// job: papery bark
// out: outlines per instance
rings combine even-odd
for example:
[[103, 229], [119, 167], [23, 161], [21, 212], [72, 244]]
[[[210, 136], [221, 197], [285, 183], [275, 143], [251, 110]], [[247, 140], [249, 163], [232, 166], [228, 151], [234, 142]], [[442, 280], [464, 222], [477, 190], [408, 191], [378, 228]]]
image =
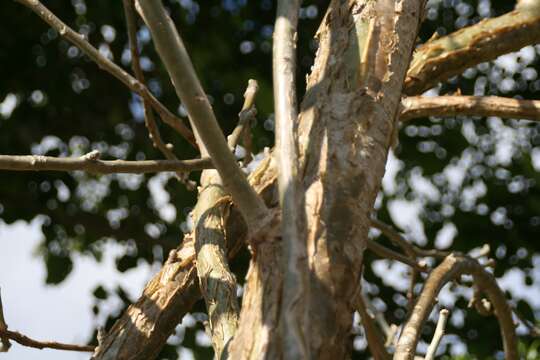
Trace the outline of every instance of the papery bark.
[[[309, 292], [314, 295], [307, 304], [312, 323], [306, 336], [311, 356], [318, 359], [346, 359], [350, 350], [350, 333], [353, 309], [353, 299], [358, 289], [363, 252], [366, 246], [372, 208], [384, 171], [388, 149], [392, 140], [403, 80], [408, 66], [423, 1], [398, 1], [384, 0], [376, 3], [365, 1], [333, 1], [318, 32], [319, 46], [313, 71], [308, 80], [308, 90], [301, 108], [299, 129], [302, 184], [305, 192], [308, 239], [308, 260], [310, 269]], [[278, 242], [272, 239], [259, 239], [264, 245], [254, 245], [254, 259], [251, 264], [241, 315], [239, 332], [233, 341], [231, 356], [236, 359], [275, 358], [282, 354], [281, 341], [272, 330], [276, 325], [276, 302], [283, 278], [274, 274], [275, 257], [282, 256]], [[254, 334], [246, 338], [239, 335], [249, 331]], [[272, 252], [262, 251], [272, 244]]]

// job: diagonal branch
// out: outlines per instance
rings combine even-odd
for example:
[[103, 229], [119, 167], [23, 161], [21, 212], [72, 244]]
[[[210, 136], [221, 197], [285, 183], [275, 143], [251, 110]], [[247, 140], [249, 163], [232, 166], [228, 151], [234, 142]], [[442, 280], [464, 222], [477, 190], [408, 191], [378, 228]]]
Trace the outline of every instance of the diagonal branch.
[[[257, 112], [254, 103], [258, 90], [258, 85], [257, 81], [253, 79], [249, 79], [247, 88], [244, 94], [244, 103], [242, 108], [239, 114], [239, 120], [237, 125], [230, 135], [229, 135], [227, 140], [228, 144], [233, 152], [240, 141], [241, 136], [249, 131], [249, 126], [253, 118], [254, 119]], [[246, 144], [243, 145], [246, 147]]]
[[204, 171], [201, 177], [201, 188], [198, 202], [192, 214], [196, 225], [194, 230], [197, 274], [199, 279], [200, 289], [205, 301], [209, 318], [209, 330], [216, 359], [224, 359], [228, 357], [227, 345], [235, 333], [238, 325], [239, 307], [236, 292], [236, 280], [229, 267], [227, 259], [227, 238], [225, 232], [225, 225], [231, 205], [229, 199], [220, 183], [220, 178], [215, 170]]
[[439, 313], [439, 317], [434, 334], [432, 341], [429, 346], [426, 353], [424, 360], [434, 360], [436, 352], [443, 337], [445, 332], [446, 323], [448, 318], [449, 312], [447, 309], [441, 309]]
[[[195, 241], [192, 234], [186, 234], [182, 245], [170, 253], [167, 261], [160, 270], [145, 287], [143, 293], [137, 301], [128, 307], [107, 334], [100, 347], [93, 356], [93, 360], [112, 359], [129, 359], [146, 360], [155, 358], [184, 315], [188, 312], [196, 301], [200, 299], [201, 294], [196, 276], [195, 261]], [[276, 177], [275, 162], [270, 155], [261, 162], [257, 170], [250, 174], [250, 182], [260, 195], [271, 199]], [[223, 220], [226, 226], [228, 257], [232, 257], [244, 244], [247, 237], [246, 227], [238, 211], [232, 211], [228, 218]], [[219, 202], [216, 206], [223, 206]]]
[[372, 355], [375, 360], [390, 360], [390, 356], [385, 348], [384, 337], [380, 329], [376, 325], [374, 317], [369, 313], [364, 300], [366, 300], [360, 290], [356, 297], [354, 306], [360, 315], [365, 334], [367, 339], [368, 345]]
[[122, 82], [131, 90], [137, 93], [149, 102], [154, 108], [165, 122], [174, 129], [193, 145], [196, 146], [192, 132], [184, 124], [179, 118], [174, 115], [161, 103], [156, 99], [148, 89], [141, 82], [134, 78], [113, 62], [105, 57], [80, 34], [76, 32], [68, 26], [57, 17], [38, 0], [16, 0], [30, 9], [39, 16], [62, 36], [75, 45], [80, 49], [102, 69], [108, 72]]
[[[0, 335], [0, 352], [6, 352], [10, 349], [11, 345], [10, 340], [9, 342], [9, 337], [5, 335]], [[1, 293], [0, 291], [0, 333], [6, 331], [7, 329], [7, 325], [5, 321], [3, 310], [3, 307]]]
[[400, 117], [400, 121], [404, 122], [416, 118], [431, 116], [454, 116], [458, 115], [477, 116], [496, 116], [504, 118], [526, 119], [531, 120], [540, 121], [540, 100], [524, 100], [492, 96], [444, 96], [434, 97], [415, 96], [402, 99], [402, 109]]
[[380, 257], [398, 261], [409, 266], [414, 269], [420, 272], [426, 272], [428, 269], [425, 263], [420, 263], [416, 261], [415, 257], [406, 256], [392, 250], [380, 244], [375, 241], [370, 239], [367, 244], [367, 248]]
[[518, 360], [517, 339], [511, 309], [505, 297], [504, 293], [499, 287], [493, 275], [489, 273], [475, 260], [469, 257], [455, 254], [451, 254], [430, 274], [409, 318], [405, 324], [394, 355], [394, 360], [412, 360], [414, 356], [423, 325], [427, 319], [435, 303], [435, 299], [442, 288], [448, 282], [458, 278], [464, 274], [472, 275], [476, 286], [487, 295], [494, 307], [495, 313], [499, 321], [505, 354], [505, 359], [512, 360]]
[[305, 359], [310, 358], [306, 335], [309, 334], [309, 321], [308, 311], [309, 293], [305, 222], [303, 215], [304, 201], [299, 182], [298, 145], [297, 127], [298, 121], [296, 91], [296, 31], [301, 0], [279, 0], [277, 6], [277, 11], [273, 41], [273, 75], [276, 127], [275, 136], [278, 165], [278, 184], [279, 200], [282, 212], [281, 234], [283, 243], [283, 290], [281, 295], [282, 309], [280, 317], [283, 345], [283, 359]]
[[128, 173], [136, 173], [136, 174], [168, 171], [187, 172], [213, 168], [211, 160], [207, 158], [202, 159], [184, 160], [148, 160], [142, 161], [108, 160], [99, 160], [99, 153], [95, 152], [90, 153], [77, 158], [61, 158], [37, 155], [0, 155], [0, 170], [21, 171], [84, 171], [97, 174]]
[[201, 154], [209, 154], [220, 175], [226, 190], [230, 193], [246, 220], [251, 232], [256, 232], [262, 228], [268, 220], [268, 210], [262, 201], [248, 183], [244, 174], [238, 165], [234, 156], [229, 149], [224, 136], [218, 124], [214, 113], [196, 74], [188, 54], [174, 24], [165, 10], [161, 1], [149, 0], [141, 0], [139, 2], [144, 19], [151, 31], [155, 46], [170, 76], [178, 96], [185, 107], [201, 141]]
[[530, 5], [518, 7], [513, 11], [498, 17], [484, 20], [476, 24], [459, 30], [446, 36], [425, 43], [415, 53], [404, 84], [404, 93], [408, 95], [420, 94], [434, 85], [451, 77], [460, 74], [466, 69], [479, 63], [492, 60], [501, 55], [518, 50], [528, 45], [540, 43], [540, 1], [529, 1]]

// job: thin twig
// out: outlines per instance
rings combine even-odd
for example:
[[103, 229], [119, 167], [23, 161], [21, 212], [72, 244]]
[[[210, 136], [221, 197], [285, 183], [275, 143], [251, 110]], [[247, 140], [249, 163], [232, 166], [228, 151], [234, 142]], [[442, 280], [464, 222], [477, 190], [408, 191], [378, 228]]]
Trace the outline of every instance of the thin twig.
[[418, 271], [423, 272], [429, 271], [425, 263], [419, 263], [413, 258], [408, 257], [394, 251], [380, 244], [375, 241], [370, 239], [367, 244], [368, 249], [372, 251], [377, 255], [381, 257], [390, 259], [398, 261], [403, 263], [409, 266]]
[[416, 246], [412, 244], [390, 226], [376, 219], [371, 219], [371, 226], [379, 230], [387, 237], [397, 246], [403, 249], [404, 252], [408, 255], [414, 254], [417, 257], [433, 257], [443, 259], [451, 253], [446, 251], [434, 249], [423, 249]]
[[448, 318], [449, 312], [447, 309], [441, 309], [439, 313], [439, 317], [434, 334], [432, 341], [429, 346], [426, 353], [424, 360], [433, 360], [435, 356], [438, 347], [443, 336], [444, 336], [446, 324]]
[[40, 349], [47, 348], [63, 350], [91, 352], [94, 350], [94, 346], [88, 345], [79, 345], [67, 344], [56, 342], [45, 342], [34, 340], [18, 332], [9, 330], [4, 318], [1, 294], [0, 295], [0, 352], [7, 352], [11, 346], [10, 339], [24, 346]]
[[75, 45], [81, 50], [102, 69], [108, 72], [122, 82], [131, 90], [139, 94], [152, 105], [164, 121], [173, 128], [194, 146], [196, 147], [193, 134], [185, 124], [177, 117], [168, 110], [162, 103], [158, 101], [148, 89], [141, 82], [134, 78], [113, 62], [104, 56], [86, 40], [84, 36], [78, 33], [64, 23], [54, 14], [38, 0], [16, 0], [30, 9], [39, 16], [62, 36]]
[[9, 339], [18, 343], [24, 346], [40, 349], [48, 348], [53, 349], [70, 351], [89, 352], [93, 352], [95, 347], [96, 346], [90, 345], [81, 345], [69, 344], [51, 341], [38, 341], [28, 337], [20, 333], [15, 331], [5, 330], [0, 330], [0, 336], [9, 338]]
[[249, 79], [247, 88], [244, 94], [244, 103], [241, 110], [239, 114], [239, 120], [237, 125], [230, 135], [228, 137], [228, 144], [230, 148], [234, 151], [240, 140], [245, 131], [249, 131], [249, 126], [251, 122], [255, 117], [257, 113], [254, 103], [255, 98], [258, 91], [258, 85], [257, 81], [253, 79]]
[[427, 319], [435, 303], [435, 299], [444, 285], [464, 274], [469, 274], [473, 276], [475, 286], [488, 296], [490, 302], [499, 321], [505, 354], [505, 359], [512, 360], [518, 360], [517, 339], [511, 310], [504, 293], [499, 287], [493, 275], [488, 272], [473, 258], [456, 254], [451, 254], [438, 266], [431, 272], [409, 318], [405, 324], [396, 348], [394, 360], [408, 360], [413, 359], [416, 350], [416, 346], [424, 323]]
[[213, 168], [211, 160], [207, 158], [203, 159], [183, 160], [152, 160], [136, 161], [114, 160], [100, 160], [96, 158], [89, 158], [88, 154], [80, 157], [70, 158], [61, 158], [37, 155], [0, 155], [0, 170], [21, 171], [84, 171], [99, 174], [124, 173], [132, 173], [137, 174], [168, 171], [180, 172], [187, 172]]
[[362, 295], [360, 291], [355, 298], [355, 307], [360, 315], [366, 337], [367, 338], [368, 346], [374, 359], [377, 360], [390, 360], [390, 356], [387, 351], [383, 342], [384, 337], [381, 331], [376, 325], [374, 320], [374, 316], [367, 311], [366, 305], [364, 302], [364, 296]]
[[[6, 352], [10, 349], [11, 345], [10, 340], [9, 342], [9, 337], [1, 335], [0, 336], [0, 352]], [[7, 325], [5, 321], [3, 310], [3, 307], [1, 293], [0, 291], [0, 332], [6, 331], [7, 329]]]
[[300, 191], [299, 176], [297, 123], [296, 74], [296, 34], [301, 0], [278, 0], [273, 42], [273, 81], [276, 128], [275, 137], [278, 166], [278, 190], [282, 216], [281, 233], [283, 245], [283, 277], [284, 281], [282, 295], [281, 328], [284, 345], [283, 358], [288, 359], [310, 358], [309, 351], [310, 347], [306, 343], [310, 320], [308, 312], [309, 294], [305, 222], [303, 217], [304, 193]]
[[535, 338], [540, 338], [540, 328], [528, 319], [520, 312], [519, 312], [515, 306], [514, 305], [513, 311], [516, 316], [519, 320], [529, 331], [530, 336], [537, 337]]
[[477, 116], [497, 116], [503, 118], [524, 119], [540, 121], [540, 100], [524, 100], [500, 97], [496, 96], [443, 96], [433, 97], [416, 96], [412, 97], [407, 97], [402, 99], [402, 109], [400, 117], [400, 121], [404, 122], [416, 118], [432, 116], [454, 116], [458, 115]]
[[[127, 29], [131, 55], [132, 68], [136, 78], [142, 85], [146, 86], [144, 74], [140, 64], [139, 53], [137, 42], [137, 32], [135, 11], [133, 5], [133, 0], [123, 0], [124, 11], [126, 19]], [[142, 98], [145, 120], [145, 124], [154, 147], [158, 149], [168, 160], [178, 160], [178, 159], [173, 152], [173, 145], [169, 143], [165, 144], [162, 139], [156, 123], [153, 111], [150, 103], [146, 98]], [[187, 178], [188, 173], [177, 172], [176, 176], [178, 180], [185, 184], [188, 189], [193, 190], [195, 189], [195, 183], [191, 181]]]
[[226, 189], [232, 196], [234, 201], [244, 216], [251, 231], [256, 233], [269, 223], [269, 213], [264, 203], [249, 184], [244, 173], [242, 172], [229, 148], [205, 93], [196, 74], [192, 63], [173, 22], [165, 10], [161, 1], [149, 0], [141, 0], [139, 2], [143, 17], [149, 28], [156, 48], [170, 76], [178, 96], [187, 110], [190, 120], [196, 129], [195, 136], [202, 141], [200, 149], [202, 156], [209, 154], [221, 178]]

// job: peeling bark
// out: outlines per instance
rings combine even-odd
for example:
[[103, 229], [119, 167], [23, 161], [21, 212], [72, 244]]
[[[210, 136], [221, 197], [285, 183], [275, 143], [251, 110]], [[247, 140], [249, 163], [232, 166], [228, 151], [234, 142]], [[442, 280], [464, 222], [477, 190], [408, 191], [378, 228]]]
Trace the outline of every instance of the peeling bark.
[[[306, 335], [312, 359], [346, 358], [350, 351], [349, 335], [352, 323], [353, 299], [358, 290], [363, 251], [366, 245], [370, 222], [369, 218], [384, 170], [385, 162], [393, 131], [401, 93], [401, 89], [415, 37], [422, 1], [396, 1], [386, 0], [378, 2], [333, 1], [318, 32], [320, 44], [313, 71], [308, 80], [308, 90], [301, 109], [299, 128], [303, 186], [305, 191], [308, 240], [308, 258], [310, 269], [310, 293], [317, 295], [310, 298], [307, 304], [311, 318], [311, 325]], [[263, 251], [269, 244], [255, 246], [241, 315], [239, 334], [233, 341], [234, 359], [277, 358], [281, 357], [280, 340], [268, 336], [275, 324], [275, 307], [269, 305], [277, 299], [281, 277], [273, 273], [277, 258], [282, 256], [278, 247], [273, 247], [271, 252]], [[254, 335], [245, 338], [239, 335], [250, 332]]]
[[459, 74], [468, 68], [482, 62], [491, 60], [501, 55], [518, 50], [526, 46], [540, 42], [540, 1], [531, 1], [521, 6], [517, 5], [516, 10], [495, 18], [485, 19], [474, 25], [459, 30], [446, 36], [426, 42], [416, 51], [404, 84], [404, 93], [411, 95], [419, 94], [440, 82]]
[[209, 170], [204, 172], [201, 178], [202, 187], [197, 205], [193, 212], [193, 217], [197, 223], [194, 233], [195, 237], [196, 265], [201, 292], [205, 300], [209, 318], [209, 328], [216, 359], [226, 358], [226, 345], [234, 335], [238, 323], [239, 309], [236, 294], [236, 280], [229, 268], [226, 254], [227, 250], [225, 225], [231, 205], [230, 200], [221, 184], [220, 178], [216, 171]]
[[[348, 352], [349, 332], [352, 319], [353, 297], [356, 289], [369, 221], [368, 217], [384, 170], [387, 149], [391, 140], [399, 98], [421, 6], [421, 1], [396, 1], [396, 7], [403, 6], [398, 13], [391, 12], [392, 21], [384, 20], [378, 25], [374, 17], [380, 11], [392, 7], [395, 1], [383, 1], [386, 6], [375, 8], [372, 2], [349, 0], [340, 5], [334, 1], [319, 30], [320, 47], [313, 72], [309, 78], [308, 91], [301, 107], [299, 139], [303, 183], [306, 193], [310, 198], [306, 208], [310, 218], [311, 291], [318, 297], [308, 305], [316, 325], [309, 335], [313, 358], [344, 358]], [[191, 265], [178, 269], [172, 263], [165, 264], [161, 272], [149, 284], [140, 300], [129, 308], [113, 328], [103, 345], [109, 349], [102, 358], [137, 359], [140, 353], [155, 356], [182, 317], [201, 295]], [[232, 358], [272, 358], [280, 356], [280, 339], [272, 336], [279, 325], [279, 298], [283, 280], [276, 269], [280, 267], [281, 243], [275, 234], [264, 239], [253, 239], [253, 258], [248, 276], [239, 328], [231, 344]], [[513, 47], [485, 52], [485, 57], [469, 56], [466, 51], [460, 55], [467, 57], [466, 68], [494, 58], [506, 51], [514, 51], [517, 43], [524, 45], [540, 32], [523, 31], [517, 26], [512, 28]], [[436, 78], [430, 67], [421, 64], [437, 60], [439, 68], [451, 67], [456, 58], [442, 52], [414, 62], [419, 66], [408, 74], [424, 81]], [[273, 193], [277, 170], [272, 161], [267, 161], [250, 177], [258, 192]], [[243, 242], [246, 231], [240, 214], [229, 216], [228, 226], [236, 230], [236, 235], [227, 230], [228, 240]], [[405, 86], [408, 94], [416, 94], [428, 85], [415, 86], [408, 80]], [[381, 36], [389, 27], [399, 36]], [[436, 81], [443, 80], [447, 74], [441, 73]], [[492, 44], [487, 38], [477, 44]], [[475, 48], [465, 45], [464, 49], [474, 52]], [[147, 327], [139, 317], [154, 325]], [[190, 283], [182, 288], [188, 274]], [[118, 358], [109, 354], [122, 354]], [[168, 272], [174, 276], [163, 277]]]
[[[92, 358], [96, 360], [115, 359], [145, 360], [155, 358], [182, 318], [201, 297], [194, 264], [195, 254], [193, 235], [188, 234], [177, 250], [173, 251], [159, 273], [155, 275], [145, 288], [140, 298], [126, 310], [115, 324], [108, 332], [103, 341], [96, 350]], [[270, 206], [273, 198], [273, 186], [276, 178], [275, 164], [271, 155], [260, 164], [257, 170], [250, 175], [249, 180], [257, 193], [264, 197]], [[226, 224], [227, 242], [230, 258], [244, 245], [247, 235], [247, 228], [240, 213], [233, 208]], [[217, 206], [224, 206], [221, 202]]]

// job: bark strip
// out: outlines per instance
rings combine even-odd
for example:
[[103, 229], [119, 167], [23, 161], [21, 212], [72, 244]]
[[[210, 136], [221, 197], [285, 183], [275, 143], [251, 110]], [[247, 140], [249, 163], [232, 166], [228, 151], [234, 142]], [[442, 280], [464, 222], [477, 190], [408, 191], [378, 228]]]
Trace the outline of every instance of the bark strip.
[[[350, 351], [349, 335], [352, 323], [353, 300], [359, 286], [363, 252], [366, 246], [372, 208], [379, 187], [400, 101], [401, 90], [414, 40], [422, 1], [351, 1], [333, 1], [318, 31], [319, 48], [299, 117], [299, 135], [301, 166], [300, 172], [306, 201], [305, 207], [308, 239], [307, 248], [310, 271], [309, 292], [318, 296], [309, 298], [307, 305], [311, 319], [309, 334], [310, 357], [320, 359], [347, 358]], [[257, 359], [282, 357], [277, 336], [261, 338], [248, 333], [272, 334], [271, 330], [275, 323], [273, 313], [276, 289], [283, 279], [272, 277], [273, 264], [277, 261], [261, 249], [255, 248], [242, 308], [238, 333], [233, 342], [235, 359], [255, 358], [255, 348]], [[270, 253], [278, 257], [282, 255], [279, 250]], [[271, 286], [266, 283], [269, 278], [275, 280]], [[263, 283], [264, 291], [256, 287]], [[253, 299], [264, 294], [264, 299]]]

